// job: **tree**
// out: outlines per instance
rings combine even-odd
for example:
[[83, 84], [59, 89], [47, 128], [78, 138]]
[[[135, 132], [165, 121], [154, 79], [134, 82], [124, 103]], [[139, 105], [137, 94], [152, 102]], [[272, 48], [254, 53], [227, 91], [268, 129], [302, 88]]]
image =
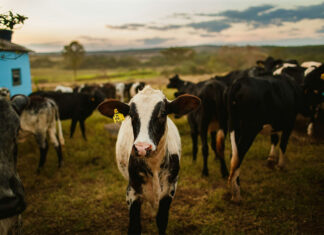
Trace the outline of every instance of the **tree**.
[[69, 66], [70, 67], [73, 69], [74, 73], [74, 79], [75, 79], [77, 74], [77, 70], [81, 64], [84, 58], [85, 51], [83, 47], [80, 43], [76, 41], [72, 41], [69, 45], [64, 46], [64, 48], [62, 54], [63, 55], [65, 60]]
[[0, 28], [9, 30], [13, 30], [14, 26], [18, 24], [24, 24], [24, 21], [29, 18], [28, 17], [18, 14], [13, 14], [12, 11], [10, 11], [6, 14], [0, 14]]

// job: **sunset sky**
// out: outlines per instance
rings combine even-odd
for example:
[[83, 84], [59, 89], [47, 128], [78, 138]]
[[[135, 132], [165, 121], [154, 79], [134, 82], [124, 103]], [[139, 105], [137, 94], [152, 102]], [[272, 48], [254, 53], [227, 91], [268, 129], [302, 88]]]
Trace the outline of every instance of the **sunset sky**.
[[324, 0], [283, 0], [279, 1], [249, 0], [122, 0], [2, 0], [0, 4], [0, 12], [4, 13], [9, 10], [30, 17], [24, 24], [16, 27], [13, 37], [13, 42], [23, 45], [37, 52], [59, 51], [72, 40], [77, 40], [82, 43], [87, 51], [100, 50], [114, 50], [134, 48], [143, 48], [198, 45], [202, 44], [221, 45], [303, 45], [324, 44]]

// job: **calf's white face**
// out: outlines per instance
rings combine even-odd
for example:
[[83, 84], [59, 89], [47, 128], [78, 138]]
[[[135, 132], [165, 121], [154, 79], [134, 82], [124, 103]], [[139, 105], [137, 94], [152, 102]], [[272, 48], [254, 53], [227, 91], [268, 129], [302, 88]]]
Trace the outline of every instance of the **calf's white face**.
[[105, 101], [98, 106], [99, 111], [104, 115], [109, 117], [113, 117], [115, 108], [126, 116], [128, 115], [131, 119], [134, 138], [133, 149], [135, 156], [149, 156], [156, 151], [160, 141], [164, 135], [166, 130], [167, 115], [173, 113], [183, 115], [188, 113], [198, 107], [200, 103], [200, 99], [191, 95], [186, 95], [180, 96], [175, 100], [171, 102], [167, 100], [163, 93], [159, 90], [155, 90], [148, 86], [133, 97], [128, 105], [113, 99]]

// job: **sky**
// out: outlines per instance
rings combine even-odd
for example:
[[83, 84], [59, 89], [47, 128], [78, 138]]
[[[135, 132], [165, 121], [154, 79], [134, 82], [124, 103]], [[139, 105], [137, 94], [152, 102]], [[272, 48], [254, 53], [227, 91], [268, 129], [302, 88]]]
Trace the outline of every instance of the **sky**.
[[16, 25], [13, 36], [13, 42], [27, 47], [37, 52], [51, 52], [60, 51], [73, 40], [77, 40], [84, 46], [86, 51], [109, 50], [202, 45], [276, 45], [288, 46], [324, 44], [324, 0], [225, 0], [2, 0], [0, 4], [0, 13], [5, 13], [10, 10], [28, 17], [24, 25]]

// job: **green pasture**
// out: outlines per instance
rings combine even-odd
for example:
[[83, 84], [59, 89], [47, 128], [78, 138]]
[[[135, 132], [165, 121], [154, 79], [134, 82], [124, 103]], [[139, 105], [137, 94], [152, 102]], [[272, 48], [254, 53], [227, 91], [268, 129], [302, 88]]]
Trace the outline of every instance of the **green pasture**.
[[127, 69], [111, 70], [107, 71], [96, 69], [83, 69], [78, 71], [76, 79], [73, 76], [73, 72], [74, 71], [60, 68], [33, 68], [31, 71], [32, 80], [34, 84], [39, 84], [52, 83], [56, 84], [61, 83], [82, 83], [103, 82], [108, 81], [113, 82], [129, 80], [129, 81], [137, 79], [141, 80], [158, 76], [159, 72], [154, 70], [148, 69]]
[[[243, 201], [240, 205], [231, 203], [229, 191], [226, 180], [222, 179], [219, 170], [219, 164], [210, 148], [209, 161], [210, 177], [201, 177], [202, 163], [201, 149], [196, 163], [192, 163], [190, 131], [185, 117], [175, 120], [182, 138], [182, 153], [179, 185], [171, 207], [167, 234], [323, 234], [324, 188], [324, 144], [295, 134], [291, 137], [287, 150], [289, 161], [286, 171], [272, 170], [266, 167], [266, 159], [270, 149], [270, 137], [260, 134], [247, 154], [241, 168], [241, 185]], [[73, 140], [68, 138], [70, 121], [63, 121], [63, 129], [66, 143], [63, 149], [64, 157], [64, 166], [57, 170], [57, 156], [51, 145], [43, 171], [37, 176], [36, 171], [39, 159], [39, 152], [34, 138], [29, 138], [23, 143], [19, 144], [18, 170], [25, 188], [27, 208], [23, 215], [23, 234], [127, 234], [128, 212], [125, 196], [127, 183], [122, 177], [117, 168], [115, 158], [115, 138], [104, 129], [104, 125], [112, 121], [95, 112], [86, 122], [88, 141], [83, 140], [78, 126]], [[148, 212], [144, 211], [142, 225], [144, 234], [157, 234], [155, 219], [150, 217]], [[63, 71], [56, 71], [52, 74], [48, 73], [47, 78], [55, 81], [55, 74], [61, 73], [58, 77], [62, 82], [73, 73], [62, 76]], [[227, 138], [226, 143], [226, 162], [229, 167], [230, 144]], [[79, 72], [80, 77], [92, 76], [90, 71]], [[172, 98], [172, 90], [165, 90], [169, 98]], [[33, 78], [40, 76], [37, 71], [33, 70]]]

